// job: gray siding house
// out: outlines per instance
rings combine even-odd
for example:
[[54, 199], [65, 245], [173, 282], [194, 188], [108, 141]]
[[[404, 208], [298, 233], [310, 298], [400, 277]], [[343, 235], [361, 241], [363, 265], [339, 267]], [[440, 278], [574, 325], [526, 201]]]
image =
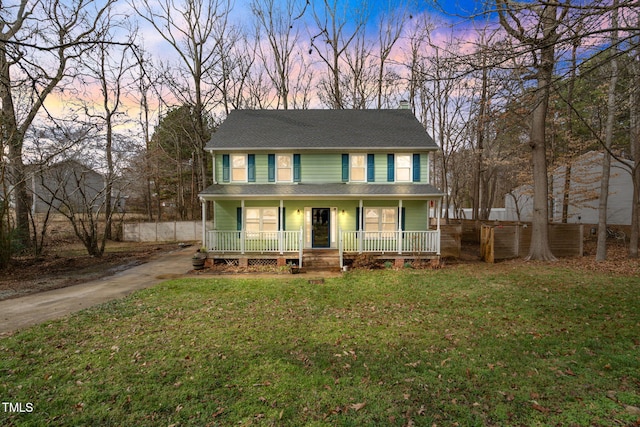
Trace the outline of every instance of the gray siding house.
[[[207, 216], [207, 204], [213, 206], [213, 223], [203, 223], [203, 242], [212, 258], [249, 260], [264, 257], [303, 263], [303, 257], [313, 253], [335, 254], [336, 262], [344, 263], [345, 256], [364, 253], [393, 258], [439, 257], [440, 232], [437, 220], [443, 193], [430, 184], [430, 157], [439, 148], [410, 110], [233, 110], [213, 136], [207, 147], [213, 158], [214, 183], [200, 194], [203, 205], [203, 219]], [[432, 217], [438, 226], [430, 226]]]
[[32, 213], [41, 213], [50, 210], [71, 210], [75, 212], [82, 212], [89, 208], [94, 212], [104, 207], [104, 198], [105, 180], [103, 176], [80, 162], [73, 160], [65, 160], [48, 167], [30, 167], [28, 188], [32, 198]]
[[[602, 163], [603, 153], [594, 151], [581, 155], [572, 163], [567, 218], [568, 223], [598, 224], [598, 209], [602, 171]], [[630, 172], [631, 162], [627, 161], [622, 162], [612, 159], [609, 188], [607, 215], [607, 223], [611, 225], [631, 225], [631, 217], [633, 186]], [[531, 221], [533, 203], [531, 186], [522, 186], [505, 196], [506, 220]], [[554, 170], [550, 179], [552, 186], [552, 202], [550, 202], [550, 215], [553, 222], [561, 222], [565, 179], [567, 169], [565, 165]]]

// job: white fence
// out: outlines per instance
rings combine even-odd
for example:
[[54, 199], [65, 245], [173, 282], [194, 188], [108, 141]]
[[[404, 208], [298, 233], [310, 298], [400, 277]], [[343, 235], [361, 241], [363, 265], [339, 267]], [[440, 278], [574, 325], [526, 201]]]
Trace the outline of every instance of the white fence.
[[175, 221], [171, 222], [155, 222], [127, 223], [123, 224], [123, 241], [149, 242], [198, 241], [202, 240], [202, 221]]

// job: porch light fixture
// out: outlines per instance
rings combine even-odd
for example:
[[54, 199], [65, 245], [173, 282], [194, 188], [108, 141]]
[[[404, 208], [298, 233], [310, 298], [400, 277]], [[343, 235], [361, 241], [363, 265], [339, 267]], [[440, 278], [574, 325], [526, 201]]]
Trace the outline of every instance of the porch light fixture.
[[301, 213], [299, 208], [298, 210], [297, 208], [297, 212], [295, 213], [300, 214]]

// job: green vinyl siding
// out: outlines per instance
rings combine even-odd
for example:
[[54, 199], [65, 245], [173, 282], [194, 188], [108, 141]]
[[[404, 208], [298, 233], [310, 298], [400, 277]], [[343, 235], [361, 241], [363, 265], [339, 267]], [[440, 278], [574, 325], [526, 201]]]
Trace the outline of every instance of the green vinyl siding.
[[218, 230], [222, 230], [229, 231], [237, 229], [237, 208], [240, 207], [240, 203], [236, 201], [221, 201], [215, 203], [215, 209], [214, 214], [216, 227]]
[[[333, 183], [342, 182], [342, 152], [324, 153], [302, 153], [300, 155], [299, 173], [301, 183]], [[255, 173], [255, 183], [262, 184], [273, 182], [274, 176], [270, 182], [269, 175], [269, 157], [269, 153], [256, 153], [253, 161]], [[387, 183], [388, 163], [388, 154], [396, 154], [387, 152], [375, 152], [373, 158], [374, 171], [373, 176], [373, 183]], [[426, 152], [420, 152], [420, 180], [416, 182], [429, 183], [429, 160], [430, 154]], [[224, 171], [223, 158], [229, 154], [216, 154], [215, 161], [216, 181], [222, 184], [226, 183], [223, 176]], [[369, 168], [370, 163], [366, 166]]]
[[301, 182], [306, 183], [334, 183], [342, 181], [342, 153], [301, 153]]
[[403, 201], [403, 206], [405, 209], [405, 231], [421, 231], [427, 229], [428, 217], [427, 218], [428, 212], [429, 201]]

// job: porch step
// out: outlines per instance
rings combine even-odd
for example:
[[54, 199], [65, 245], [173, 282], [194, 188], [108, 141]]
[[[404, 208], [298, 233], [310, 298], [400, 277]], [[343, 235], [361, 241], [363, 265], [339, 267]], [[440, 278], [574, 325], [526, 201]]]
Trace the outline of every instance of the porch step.
[[303, 253], [303, 267], [306, 269], [332, 269], [340, 267], [339, 254], [338, 250], [305, 250]]

